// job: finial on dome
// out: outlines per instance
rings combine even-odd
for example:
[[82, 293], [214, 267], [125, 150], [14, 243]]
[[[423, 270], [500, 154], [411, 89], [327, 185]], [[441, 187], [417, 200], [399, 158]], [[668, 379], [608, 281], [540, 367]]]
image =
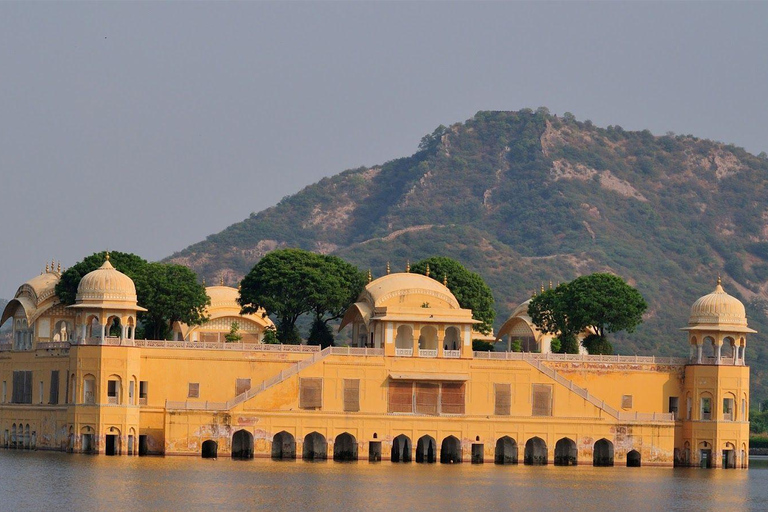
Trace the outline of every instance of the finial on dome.
[[429, 277], [430, 275], [430, 268], [428, 263], [427, 262], [426, 269], [426, 277]]
[[407, 260], [406, 269], [406, 273], [410, 273], [410, 264], [409, 260]]
[[105, 255], [105, 259], [106, 261], [110, 261], [110, 254], [109, 250], [107, 250]]
[[205, 287], [206, 287], [206, 281], [205, 277], [203, 277], [202, 282], [202, 286]]
[[542, 281], [540, 288], [541, 293], [544, 293], [545, 292], [545, 288], [543, 283]]
[[718, 273], [717, 281], [717, 285], [720, 286], [722, 283], [720, 274]]
[[443, 281], [443, 285], [446, 286], [447, 286], [447, 274], [444, 274]]
[[46, 261], [45, 272], [45, 273], [49, 273], [50, 269], [49, 271], [49, 265]]
[[386, 268], [386, 274], [389, 275], [391, 271], [390, 267], [390, 263], [391, 262], [387, 261]]
[[551, 279], [549, 282], [549, 289], [551, 290], [553, 288], [553, 284]]
[[61, 273], [61, 264], [59, 260], [57, 267], [57, 271], [60, 275]]
[[220, 286], [224, 286], [224, 278], [222, 274], [220, 277]]
[[369, 284], [372, 280], [372, 275], [371, 270], [369, 267], [367, 275], [368, 282]]

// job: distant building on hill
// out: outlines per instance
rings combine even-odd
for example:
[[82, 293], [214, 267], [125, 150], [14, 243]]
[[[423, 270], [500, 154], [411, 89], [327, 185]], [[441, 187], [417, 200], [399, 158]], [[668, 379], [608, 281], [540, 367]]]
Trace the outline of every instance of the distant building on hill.
[[[748, 328], [743, 305], [720, 286], [693, 304], [687, 331], [690, 358], [549, 354], [545, 340], [532, 327], [522, 304], [498, 333], [521, 339], [524, 352], [472, 352], [472, 312], [461, 308], [449, 289], [433, 279], [413, 273], [392, 273], [370, 282], [341, 321], [352, 330], [355, 347], [280, 346], [260, 344], [263, 329], [271, 324], [265, 315], [239, 315], [234, 288], [210, 287], [209, 324], [197, 327], [175, 325], [175, 341], [134, 339], [138, 306], [133, 281], [107, 263], [81, 280], [75, 305], [64, 307], [53, 292], [61, 274], [51, 270], [24, 283], [2, 313], [1, 323], [12, 322], [12, 340], [0, 345], [0, 444], [5, 448], [55, 450], [116, 455], [148, 454], [353, 460], [362, 459], [401, 462], [492, 462], [501, 463], [748, 467], [749, 370], [744, 359]], [[241, 342], [226, 343], [222, 339], [236, 321], [243, 337]], [[683, 342], [679, 334], [670, 332], [670, 343]]]

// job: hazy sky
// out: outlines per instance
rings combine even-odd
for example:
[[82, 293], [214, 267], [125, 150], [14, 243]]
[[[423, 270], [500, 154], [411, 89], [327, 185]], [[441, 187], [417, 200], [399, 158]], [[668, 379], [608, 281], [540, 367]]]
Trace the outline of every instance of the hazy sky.
[[0, 246], [0, 297], [10, 298], [20, 283], [37, 274], [52, 257], [69, 266], [88, 254], [108, 248], [160, 259], [230, 225], [322, 178], [352, 167], [376, 164], [414, 152], [421, 137], [439, 125], [467, 120], [478, 110], [514, 110], [545, 105], [555, 113], [569, 112], [600, 125], [617, 124], [627, 129], [648, 129], [659, 134], [671, 131], [731, 142], [755, 153], [768, 149], [768, 3], [457, 3], [76, 3], [0, 2], [0, 206], [5, 237]]

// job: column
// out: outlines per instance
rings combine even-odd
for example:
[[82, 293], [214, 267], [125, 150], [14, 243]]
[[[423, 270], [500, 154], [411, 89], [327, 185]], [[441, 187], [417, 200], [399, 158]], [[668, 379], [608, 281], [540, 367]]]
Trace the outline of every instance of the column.
[[698, 344], [697, 347], [697, 364], [701, 364], [702, 360], [702, 354], [703, 346], [700, 344]]
[[716, 363], [717, 365], [721, 364], [721, 359], [722, 345], [722, 341], [721, 343], [717, 345], [716, 359]]
[[100, 333], [101, 339], [100, 344], [103, 344], [106, 334], [106, 325], [102, 324], [100, 326]]

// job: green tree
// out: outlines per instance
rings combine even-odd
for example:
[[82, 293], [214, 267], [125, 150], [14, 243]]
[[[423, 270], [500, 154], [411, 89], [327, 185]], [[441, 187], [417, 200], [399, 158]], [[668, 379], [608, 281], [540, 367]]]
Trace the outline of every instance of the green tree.
[[632, 332], [642, 321], [642, 316], [648, 305], [638, 291], [624, 282], [620, 277], [606, 273], [595, 273], [590, 275], [580, 277], [567, 284], [566, 300], [570, 305], [568, 312], [572, 320], [581, 330], [588, 329], [601, 338], [605, 338], [606, 334], [621, 331]]
[[237, 321], [233, 321], [231, 325], [230, 331], [225, 336], [225, 341], [228, 343], [238, 342], [242, 340], [242, 335], [239, 334], [239, 325]]
[[511, 342], [511, 351], [514, 352], [522, 352], [522, 343], [520, 339], [513, 339]]
[[322, 319], [316, 318], [312, 324], [308, 340], [308, 345], [318, 345], [324, 348], [334, 345], [334, 336], [330, 327]]
[[582, 343], [585, 348], [590, 355], [613, 355], [613, 348], [611, 343], [604, 337], [595, 334], [591, 334], [584, 339]]
[[264, 330], [262, 341], [265, 344], [279, 344], [280, 342], [277, 335], [277, 328], [273, 325], [268, 325]]
[[528, 314], [540, 332], [558, 335], [559, 347], [558, 353], [578, 353], [579, 344], [577, 336], [582, 327], [572, 321], [568, 313], [568, 303], [565, 297], [567, 284], [560, 284], [556, 288], [547, 290], [531, 299], [528, 308]]
[[494, 344], [488, 341], [482, 340], [473, 340], [472, 343], [473, 350], [478, 352], [483, 351], [489, 351], [489, 352], [494, 350]]
[[482, 322], [474, 327], [480, 333], [487, 334], [491, 332], [495, 317], [494, 300], [491, 290], [479, 274], [470, 271], [457, 261], [447, 257], [430, 257], [415, 263], [412, 267], [412, 272], [426, 275], [427, 264], [430, 270], [430, 277], [441, 282], [447, 278], [447, 286], [454, 295], [462, 308], [471, 309], [473, 314], [473, 318]]
[[145, 333], [155, 339], [167, 339], [175, 322], [180, 322], [190, 325], [199, 325], [206, 321], [205, 312], [206, 306], [210, 304], [210, 298], [206, 295], [205, 287], [197, 282], [197, 275], [189, 268], [179, 264], [150, 263], [145, 266], [144, 272], [135, 279], [137, 290], [141, 287], [143, 291], [139, 299], [139, 303], [148, 310], [140, 316], [144, 325]]
[[257, 263], [242, 281], [239, 301], [244, 313], [252, 313], [261, 308], [277, 318], [277, 335], [282, 343], [300, 343], [300, 338], [295, 323], [301, 315], [312, 313], [317, 321], [325, 323], [341, 316], [346, 308], [359, 294], [364, 283], [364, 277], [360, 271], [337, 257], [322, 255], [299, 249], [281, 249], [269, 253]]

